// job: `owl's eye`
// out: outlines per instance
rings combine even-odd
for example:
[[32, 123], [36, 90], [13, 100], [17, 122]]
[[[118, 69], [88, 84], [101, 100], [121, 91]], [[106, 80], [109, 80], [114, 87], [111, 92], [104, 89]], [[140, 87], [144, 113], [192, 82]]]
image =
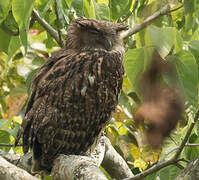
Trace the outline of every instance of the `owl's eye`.
[[91, 33], [95, 35], [99, 34], [99, 31], [95, 29], [90, 29], [90, 33]]

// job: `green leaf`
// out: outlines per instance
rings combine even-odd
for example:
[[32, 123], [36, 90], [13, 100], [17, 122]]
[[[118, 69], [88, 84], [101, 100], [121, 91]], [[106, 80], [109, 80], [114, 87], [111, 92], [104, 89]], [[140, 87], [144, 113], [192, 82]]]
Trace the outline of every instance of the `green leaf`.
[[26, 29], [28, 29], [27, 25], [29, 24], [29, 21], [33, 7], [34, 3], [34, 0], [12, 0], [12, 11], [16, 21], [18, 24], [20, 31], [25, 25]]
[[[0, 142], [2, 143], [9, 144], [10, 142], [10, 135], [7, 131], [3, 130], [0, 130]], [[5, 147], [1, 149], [8, 151], [10, 148], [6, 147]]]
[[57, 0], [57, 7], [58, 13], [60, 24], [64, 25], [64, 26], [68, 25], [70, 20], [69, 19], [68, 15], [69, 11], [67, 11], [67, 5], [65, 1], [66, 0]]
[[99, 4], [94, 1], [94, 7], [96, 19], [110, 21], [110, 14], [109, 7], [105, 4]]
[[194, 33], [191, 38], [191, 40], [199, 40], [199, 26], [196, 31]]
[[83, 3], [83, 9], [86, 17], [89, 18], [95, 18], [94, 4], [94, 0], [84, 0]]
[[179, 174], [180, 170], [178, 167], [171, 165], [167, 167], [162, 169], [156, 173], [158, 174], [155, 176], [160, 178], [158, 179], [163, 179], [163, 180], [165, 179], [170, 180], [174, 180], [177, 176]]
[[11, 7], [11, 0], [4, 0], [6, 1], [2, 0], [0, 2], [0, 23], [4, 21], [6, 18], [8, 14]]
[[10, 36], [6, 33], [0, 28], [0, 35], [1, 39], [0, 44], [0, 50], [5, 51], [3, 52], [8, 53], [8, 47], [10, 42], [11, 36]]
[[0, 96], [0, 104], [2, 108], [4, 114], [5, 113], [6, 113], [7, 108], [5, 100], [5, 98]]
[[119, 18], [129, 13], [130, 8], [133, 2], [133, 0], [111, 0], [109, 1], [110, 13], [111, 19], [112, 21], [116, 21]]
[[188, 46], [190, 51], [194, 56], [199, 66], [199, 40], [193, 40], [195, 41], [191, 41]]
[[175, 29], [176, 34], [175, 43], [174, 44], [176, 53], [177, 52], [178, 52], [182, 50], [183, 46], [183, 40], [180, 33], [176, 30]]
[[149, 26], [147, 29], [154, 44], [157, 48], [160, 54], [163, 58], [168, 55], [174, 44], [176, 37], [175, 39], [176, 32], [175, 28], [168, 27], [164, 28], [159, 28], [155, 26]]
[[144, 48], [131, 49], [127, 51], [125, 55], [124, 62], [125, 71], [129, 80], [131, 84], [131, 89], [134, 91], [138, 90], [137, 89], [137, 80], [138, 80], [141, 73], [143, 73], [146, 67], [151, 59], [154, 48], [152, 47], [142, 47]]
[[47, 12], [52, 4], [53, 4], [54, 0], [50, 0], [46, 3], [45, 7], [44, 7], [42, 12], [40, 13], [41, 17], [44, 17]]
[[83, 16], [83, 1], [81, 0], [73, 0], [72, 5], [72, 6], [75, 10], [78, 16]]
[[0, 130], [5, 130], [5, 129], [8, 125], [10, 123], [10, 119], [6, 119], [8, 118], [4, 119], [0, 119]]
[[195, 127], [194, 126], [194, 131], [197, 136], [199, 136], [199, 121], [197, 121]]
[[198, 102], [198, 87], [197, 89], [198, 83], [198, 66], [194, 57], [190, 52], [183, 50], [185, 51], [181, 51], [175, 56], [170, 56], [169, 59], [171, 59], [175, 65], [180, 85], [190, 105], [195, 109], [197, 108]]
[[[187, 159], [192, 160], [196, 158], [198, 156], [199, 152], [199, 147], [195, 146], [193, 147], [185, 147], [185, 148], [184, 152]], [[198, 136], [196, 134], [192, 134], [189, 138], [189, 143], [194, 144], [198, 144], [199, 142]]]
[[13, 36], [10, 41], [8, 49], [8, 57], [7, 62], [11, 61], [10, 60], [16, 52], [20, 47], [20, 41], [18, 36]]
[[195, 11], [194, 6], [194, 1], [196, 0], [184, 0], [184, 4], [185, 14], [191, 14]]
[[27, 37], [27, 33], [28, 33], [26, 28], [24, 27], [26, 26], [23, 26], [20, 32], [19, 36], [20, 36], [21, 43], [24, 47], [26, 53], [27, 51], [28, 42]]
[[[1, 143], [10, 144], [11, 142], [10, 136], [9, 132], [2, 130], [0, 130], [0, 141]], [[3, 150], [8, 152], [10, 149], [10, 147], [5, 147], [1, 146], [0, 148]]]
[[156, 173], [152, 173], [154, 174], [151, 174], [145, 177], [143, 180], [155, 180], [156, 178]]
[[69, 9], [71, 5], [72, 4], [73, 0], [65, 0], [65, 1], [67, 5]]
[[44, 176], [44, 179], [42, 180], [52, 180], [52, 176]]

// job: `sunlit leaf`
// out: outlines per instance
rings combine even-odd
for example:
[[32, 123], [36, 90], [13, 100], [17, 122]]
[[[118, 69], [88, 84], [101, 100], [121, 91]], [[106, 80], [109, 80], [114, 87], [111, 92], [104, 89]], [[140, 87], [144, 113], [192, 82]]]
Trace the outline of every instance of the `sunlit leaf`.
[[154, 48], [152, 47], [142, 47], [144, 48], [131, 49], [126, 52], [124, 60], [124, 64], [126, 73], [129, 80], [131, 84], [131, 89], [134, 91], [138, 90], [137, 89], [137, 82], [139, 78], [141, 73], [143, 73], [151, 59]]
[[93, 3], [94, 7], [95, 15], [96, 19], [103, 20], [111, 21], [110, 20], [110, 14], [109, 7], [105, 4], [99, 4], [94, 1]]
[[84, 0], [83, 3], [83, 7], [85, 15], [87, 18], [95, 18], [96, 16], [95, 15], [94, 4], [94, 0]]
[[168, 55], [174, 44], [175, 40], [176, 31], [175, 28], [169, 28], [171, 27], [163, 28], [159, 28], [155, 26], [149, 26], [147, 29], [147, 30], [149, 33], [154, 44], [157, 48], [160, 54], [163, 58]]
[[192, 14], [194, 11], [194, 1], [196, 0], [184, 0], [184, 2], [185, 14]]
[[8, 52], [8, 56], [7, 60], [9, 63], [10, 60], [16, 52], [20, 47], [20, 41], [18, 36], [13, 36], [10, 41], [9, 43]]
[[111, 20], [114, 21], [115, 21], [119, 18], [123, 16], [128, 13], [129, 13], [130, 8], [132, 4], [133, 0], [110, 0], [109, 2], [110, 12]]
[[181, 52], [176, 55], [177, 56], [170, 57], [175, 65], [177, 72], [178, 77], [180, 84], [180, 85], [186, 96], [190, 105], [196, 110], [198, 103], [198, 86], [197, 88], [198, 82], [198, 70], [196, 61], [194, 57], [190, 52], [186, 51], [181, 51]]
[[180, 171], [181, 170], [177, 167], [172, 165], [170, 166], [169, 166], [160, 170], [160, 171], [156, 173], [156, 177], [160, 177], [158, 178], [161, 179], [174, 180], [177, 176]]
[[25, 0], [27, 1], [21, 0], [12, 0], [12, 8], [13, 14], [17, 23], [18, 23], [20, 31], [23, 27], [28, 28], [27, 26], [29, 23], [29, 19], [33, 8], [34, 2], [34, 0]]
[[[2, 143], [9, 144], [10, 142], [10, 135], [7, 131], [3, 130], [0, 130], [0, 142]], [[2, 147], [3, 150], [7, 151], [11, 148], [8, 147]]]
[[73, 0], [72, 5], [72, 6], [75, 10], [78, 16], [83, 16], [83, 1], [81, 0]]
[[193, 40], [195, 41], [191, 41], [188, 46], [189, 48], [189, 49], [194, 56], [196, 60], [198, 65], [199, 65], [199, 40]]
[[11, 6], [11, 0], [5, 0], [7, 1], [1, 0], [0, 3], [0, 23], [5, 19], [6, 19], [7, 16]]
[[65, 0], [65, 1], [69, 8], [70, 8], [71, 5], [73, 0]]
[[0, 27], [0, 37], [4, 39], [0, 41], [0, 50], [5, 51], [3, 52], [8, 53], [8, 47], [10, 42], [11, 36], [9, 36], [6, 32], [5, 34], [5, 30], [4, 32]]

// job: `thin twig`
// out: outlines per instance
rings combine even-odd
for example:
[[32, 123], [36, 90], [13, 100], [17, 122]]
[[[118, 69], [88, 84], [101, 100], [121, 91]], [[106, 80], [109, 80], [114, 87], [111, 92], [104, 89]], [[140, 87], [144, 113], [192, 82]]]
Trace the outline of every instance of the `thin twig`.
[[181, 153], [188, 140], [191, 133], [196, 123], [196, 122], [199, 118], [199, 109], [196, 113], [194, 120], [191, 124], [182, 142], [174, 157], [174, 159], [177, 159]]
[[127, 38], [127, 37], [132, 35], [140, 31], [146, 27], [157, 19], [164, 15], [168, 14], [169, 13], [177, 10], [181, 8], [182, 6], [183, 8], [183, 5], [175, 9], [171, 10], [170, 11], [170, 7], [168, 4], [166, 5], [161, 9], [156, 12], [152, 15], [147, 18], [147, 19], [142, 22], [143, 23], [138, 24], [132, 28], [126, 31], [121, 34], [122, 38]]
[[57, 1], [55, 0], [54, 5], [55, 12], [56, 16], [56, 22], [57, 30], [59, 38], [60, 43], [61, 45], [62, 48], [63, 46], [61, 35], [61, 32], [59, 28], [59, 17], [57, 5]]
[[182, 170], [183, 169], [185, 168], [180, 164], [178, 163], [173, 164], [178, 167], [178, 168]]
[[190, 126], [186, 134], [179, 147], [175, 147], [172, 151], [177, 150], [175, 155], [174, 156], [174, 157], [167, 161], [159, 162], [150, 168], [137, 175], [133, 177], [127, 178], [124, 180], [135, 180], [140, 179], [147, 176], [148, 175], [157, 171], [172, 164], [174, 164], [174, 166], [177, 162], [182, 161], [184, 161], [184, 159], [178, 159], [178, 158], [187, 142], [190, 135], [193, 129], [196, 122], [199, 118], [199, 109], [196, 113], [194, 120], [194, 121]]
[[192, 144], [188, 143], [184, 146], [199, 146], [199, 144]]
[[145, 20], [141, 23], [130, 29], [126, 31], [122, 34], [122, 37], [125, 38], [134, 34], [138, 32], [143, 29], [150, 24], [155, 20], [160, 17], [166, 14], [167, 14], [167, 11], [168, 13], [170, 7], [169, 6], [168, 4], [163, 7], [163, 8], [156, 12], [151, 16], [150, 16]]
[[190, 163], [190, 161], [183, 158], [177, 160], [178, 162], [182, 161], [188, 163]]
[[33, 14], [33, 16], [44, 29], [55, 39], [60, 46], [61, 46], [61, 44], [58, 33], [55, 29], [51, 26], [43, 19], [42, 19], [36, 9], [33, 9], [32, 16]]
[[155, 172], [163, 168], [175, 163], [173, 159], [172, 160], [164, 161], [166, 162], [161, 162], [156, 164], [150, 168], [146, 170], [141, 173], [134, 176], [135, 177], [126, 178], [123, 180], [140, 180], [142, 178], [146, 177], [146, 176]]
[[167, 12], [170, 13], [182, 8], [184, 5], [182, 3], [182, 5], [174, 9], [172, 9], [169, 11]]
[[[16, 146], [13, 144], [10, 144], [0, 143], [0, 146], [3, 147], [14, 147]], [[17, 144], [19, 145], [16, 145], [17, 146], [22, 146], [22, 144]]]
[[128, 20], [128, 19], [133, 13], [137, 7], [138, 3], [138, 0], [135, 0], [134, 5], [132, 11], [128, 13], [128, 15], [120, 22], [123, 23]]

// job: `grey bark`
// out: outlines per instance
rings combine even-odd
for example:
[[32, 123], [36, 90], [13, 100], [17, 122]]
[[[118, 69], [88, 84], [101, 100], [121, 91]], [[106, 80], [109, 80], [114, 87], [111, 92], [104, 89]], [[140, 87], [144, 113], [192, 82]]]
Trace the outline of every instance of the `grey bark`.
[[39, 180], [39, 179], [29, 174], [29, 173], [22, 169], [17, 167], [14, 165], [10, 163], [0, 156], [0, 179], [3, 180]]
[[132, 171], [130, 169], [123, 158], [118, 154], [111, 144], [109, 139], [107, 138], [105, 138], [105, 155], [102, 164], [103, 168], [110, 174], [112, 178], [119, 179], [127, 178], [128, 177], [132, 177], [133, 175]]
[[198, 180], [199, 178], [199, 155], [196, 159], [189, 163], [185, 169], [181, 171], [179, 175], [177, 176], [176, 180]]

